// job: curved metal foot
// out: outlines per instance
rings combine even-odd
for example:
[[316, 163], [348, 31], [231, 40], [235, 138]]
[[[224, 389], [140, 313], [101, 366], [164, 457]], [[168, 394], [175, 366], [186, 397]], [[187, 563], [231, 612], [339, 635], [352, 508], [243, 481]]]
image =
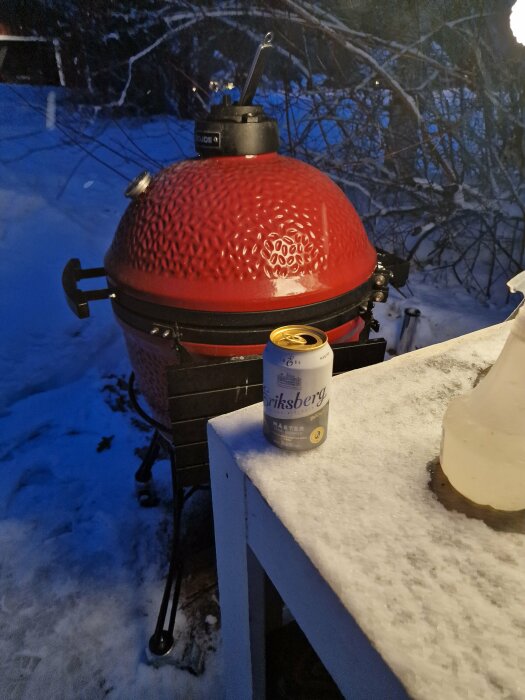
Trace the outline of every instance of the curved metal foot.
[[151, 637], [149, 641], [148, 647], [151, 653], [157, 656], [164, 656], [170, 653], [174, 645], [174, 636], [167, 630], [162, 630], [160, 634], [154, 633]]

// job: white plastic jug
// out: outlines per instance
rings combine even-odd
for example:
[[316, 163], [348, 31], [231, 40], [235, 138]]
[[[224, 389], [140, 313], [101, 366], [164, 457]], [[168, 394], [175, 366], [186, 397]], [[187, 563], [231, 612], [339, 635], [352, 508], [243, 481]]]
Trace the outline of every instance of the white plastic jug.
[[455, 489], [473, 502], [506, 511], [515, 511], [525, 509], [525, 307], [521, 307], [512, 323], [510, 334], [499, 357], [489, 372], [471, 392], [453, 399], [450, 403], [444, 416], [441, 449], [441, 467]]

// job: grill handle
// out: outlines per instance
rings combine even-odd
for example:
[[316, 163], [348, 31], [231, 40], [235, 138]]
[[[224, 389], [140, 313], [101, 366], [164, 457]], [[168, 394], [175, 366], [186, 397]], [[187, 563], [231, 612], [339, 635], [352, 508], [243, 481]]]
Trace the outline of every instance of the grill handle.
[[66, 297], [68, 305], [78, 318], [86, 318], [90, 316], [90, 312], [88, 302], [110, 298], [113, 292], [109, 289], [104, 289], [83, 291], [78, 288], [77, 284], [80, 280], [90, 278], [105, 277], [106, 273], [103, 267], [98, 268], [82, 269], [79, 258], [71, 258], [64, 268], [62, 275], [62, 284]]
[[252, 105], [256, 90], [262, 74], [266, 61], [268, 50], [272, 48], [273, 32], [268, 32], [265, 36], [262, 42], [258, 47], [250, 69], [238, 103], [241, 106], [248, 105]]

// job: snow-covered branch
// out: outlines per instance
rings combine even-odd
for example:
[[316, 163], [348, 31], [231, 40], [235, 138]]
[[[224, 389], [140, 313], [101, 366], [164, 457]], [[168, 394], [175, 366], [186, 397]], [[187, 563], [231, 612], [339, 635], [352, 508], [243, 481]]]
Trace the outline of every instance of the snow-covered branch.
[[304, 3], [300, 4], [294, 0], [282, 0], [282, 2], [308, 22], [310, 26], [314, 27], [327, 36], [331, 38], [351, 53], [357, 56], [367, 64], [400, 96], [420, 124], [422, 117], [414, 99], [402, 86], [396, 78], [390, 73], [375, 59], [373, 55], [362, 49], [343, 37], [334, 29], [326, 24], [314, 14], [304, 9]]
[[128, 74], [126, 82], [117, 100], [110, 102], [106, 107], [120, 107], [124, 104], [132, 78], [134, 64], [156, 49], [162, 44], [171, 39], [178, 33], [194, 25], [197, 21], [195, 18], [166, 31], [161, 37], [160, 37], [140, 51], [135, 54], [128, 59]]
[[[89, 93], [83, 95], [100, 111], [170, 111], [183, 118], [192, 118], [208, 108], [215, 91], [238, 83], [265, 31], [273, 30], [276, 60], [268, 63], [264, 80], [273, 87], [272, 116], [278, 117], [288, 152], [328, 172], [354, 201], [374, 240], [429, 265], [447, 267], [487, 292], [507, 265], [525, 265], [525, 82], [522, 69], [505, 43], [497, 40], [494, 28], [501, 19], [495, 0], [483, 7], [495, 7], [495, 12], [465, 12], [456, 4], [448, 18], [432, 4], [407, 3], [396, 7], [373, 0], [371, 10], [379, 11], [376, 25], [361, 22], [360, 8], [310, 0], [219, 0], [150, 0], [131, 8], [118, 1], [110, 17], [103, 14], [100, 27], [92, 14], [84, 15], [92, 35], [75, 57]], [[127, 156], [152, 165], [148, 155], [129, 142]], [[74, 35], [80, 47], [83, 41], [82, 29]]]

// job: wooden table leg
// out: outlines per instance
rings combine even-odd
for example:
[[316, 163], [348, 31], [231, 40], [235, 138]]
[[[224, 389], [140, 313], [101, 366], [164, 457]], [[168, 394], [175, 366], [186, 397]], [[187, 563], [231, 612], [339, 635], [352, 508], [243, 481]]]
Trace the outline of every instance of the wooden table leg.
[[210, 427], [208, 431], [212, 493], [220, 602], [226, 696], [230, 700], [265, 700], [265, 627], [264, 604], [264, 573], [257, 559], [247, 545], [244, 475], [238, 469], [231, 454]]

